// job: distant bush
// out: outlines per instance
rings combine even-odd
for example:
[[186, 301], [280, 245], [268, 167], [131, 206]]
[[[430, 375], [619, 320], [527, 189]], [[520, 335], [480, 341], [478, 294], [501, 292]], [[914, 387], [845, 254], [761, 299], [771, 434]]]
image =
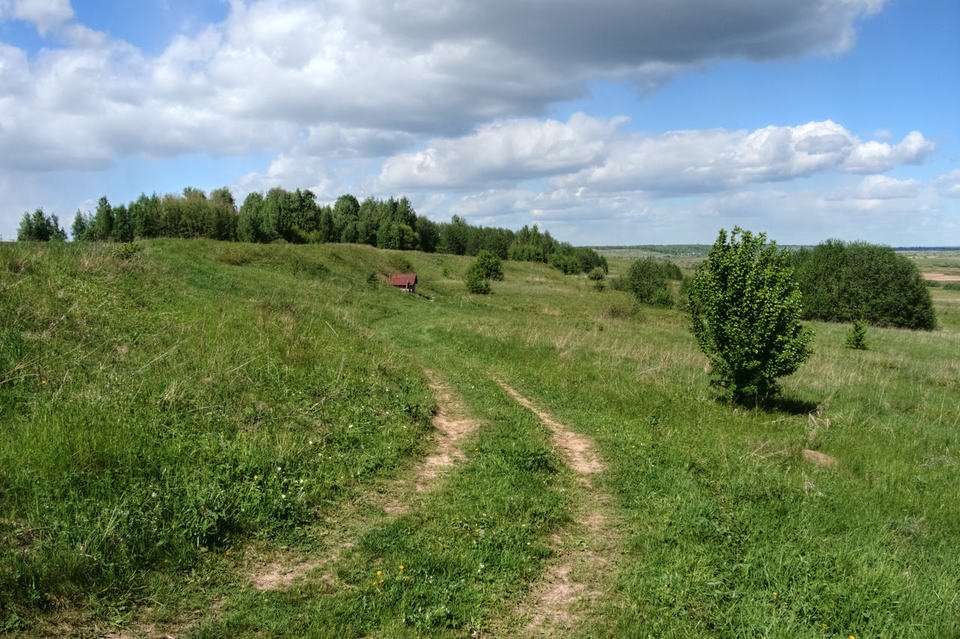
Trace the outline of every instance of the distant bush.
[[633, 293], [641, 303], [667, 307], [673, 306], [674, 301], [669, 289], [668, 281], [683, 279], [679, 269], [674, 263], [648, 258], [643, 258], [634, 262], [628, 271], [617, 284], [615, 288]]
[[483, 276], [482, 272], [473, 264], [468, 270], [465, 279], [466, 289], [473, 294], [488, 294], [492, 291], [489, 280]]
[[496, 255], [490, 251], [486, 250], [480, 250], [477, 255], [474, 264], [474, 268], [476, 268], [483, 278], [491, 280], [500, 281], [504, 279], [502, 260]]
[[606, 273], [602, 267], [594, 267], [588, 274], [588, 279], [595, 281], [601, 281], [605, 279]]
[[931, 298], [916, 266], [907, 258], [896, 253], [892, 248], [862, 243], [847, 243], [831, 240], [810, 249], [802, 249], [794, 253], [794, 262], [797, 276], [803, 295], [803, 312], [805, 318], [841, 322], [848, 322], [860, 319], [875, 325], [929, 330], [935, 328], [935, 317]]
[[960, 282], [946, 282], [942, 284], [943, 289], [956, 291], [960, 290]]

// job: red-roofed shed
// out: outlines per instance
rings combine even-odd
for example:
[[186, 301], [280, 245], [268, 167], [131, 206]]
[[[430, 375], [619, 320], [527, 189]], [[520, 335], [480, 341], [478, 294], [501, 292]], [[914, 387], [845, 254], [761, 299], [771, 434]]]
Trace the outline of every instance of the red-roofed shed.
[[418, 279], [416, 273], [395, 273], [391, 275], [390, 282], [392, 286], [396, 287], [408, 292], [415, 292], [416, 286]]

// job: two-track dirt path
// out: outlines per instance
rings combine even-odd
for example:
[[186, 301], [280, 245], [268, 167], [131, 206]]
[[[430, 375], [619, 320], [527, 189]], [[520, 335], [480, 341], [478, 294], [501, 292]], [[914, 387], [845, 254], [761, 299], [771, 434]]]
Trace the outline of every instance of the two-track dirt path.
[[[580, 489], [574, 497], [573, 523], [553, 535], [552, 543], [555, 559], [517, 607], [509, 624], [491, 629], [496, 636], [561, 636], [581, 623], [592, 605], [608, 588], [620, 550], [620, 536], [610, 513], [611, 497], [596, 486], [593, 477], [605, 467], [592, 439], [571, 430], [504, 382], [495, 380], [518, 404], [534, 413], [551, 432], [553, 445], [574, 472]], [[471, 418], [448, 384], [431, 370], [424, 372], [438, 406], [432, 421], [435, 429], [435, 449], [401, 478], [387, 482], [343, 507], [322, 545], [324, 549], [317, 556], [304, 560], [302, 556], [283, 553], [265, 557], [254, 554], [247, 563], [250, 585], [261, 591], [285, 590], [305, 579], [319, 580], [335, 588], [337, 580], [332, 568], [361, 533], [376, 521], [410, 512], [424, 496], [437, 489], [443, 477], [465, 458], [462, 448], [464, 441], [480, 427], [480, 422]], [[114, 639], [176, 636], [193, 628], [200, 619], [160, 628], [148, 623], [134, 624], [129, 630], [106, 635]], [[380, 513], [371, 520], [370, 513]]]
[[[364, 496], [362, 505], [366, 510], [379, 509], [391, 516], [398, 516], [408, 512], [414, 507], [415, 496], [421, 497], [435, 490], [443, 476], [464, 459], [462, 448], [464, 440], [480, 426], [480, 422], [470, 417], [463, 405], [446, 382], [433, 371], [428, 369], [424, 372], [438, 408], [431, 421], [435, 429], [435, 448], [403, 478], [388, 482], [377, 492]], [[252, 575], [251, 584], [259, 590], [281, 590], [289, 587], [298, 580], [325, 568], [319, 575], [319, 579], [331, 585], [336, 582], [330, 568], [353, 543], [352, 538], [341, 538], [330, 542], [328, 551], [322, 556], [305, 561], [296, 561], [281, 557], [263, 566]], [[354, 529], [358, 526], [347, 526]]]
[[610, 513], [611, 497], [595, 484], [593, 477], [605, 467], [592, 439], [582, 434], [574, 432], [503, 381], [498, 379], [497, 383], [518, 403], [535, 414], [551, 431], [553, 445], [563, 456], [573, 471], [582, 490], [575, 502], [574, 523], [554, 536], [553, 545], [556, 558], [540, 582], [534, 585], [518, 608], [517, 614], [524, 622], [522, 634], [526, 636], [561, 636], [580, 623], [592, 604], [598, 600], [610, 586], [610, 577], [615, 571], [615, 563], [620, 551], [620, 533]]

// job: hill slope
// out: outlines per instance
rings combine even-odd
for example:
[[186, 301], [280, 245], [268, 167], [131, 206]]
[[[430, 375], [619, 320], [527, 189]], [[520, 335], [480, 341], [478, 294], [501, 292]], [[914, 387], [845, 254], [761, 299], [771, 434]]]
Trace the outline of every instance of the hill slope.
[[[960, 500], [956, 493], [960, 436], [960, 336], [953, 327], [927, 334], [871, 329], [866, 353], [843, 349], [844, 326], [817, 324], [816, 356], [791, 380], [779, 413], [745, 412], [715, 403], [684, 317], [676, 311], [637, 307], [627, 296], [535, 264], [508, 263], [491, 296], [469, 296], [461, 282], [469, 259], [338, 245], [298, 246], [156, 241], [134, 245], [2, 245], [0, 255], [0, 619], [12, 631], [90, 634], [118, 623], [146, 635], [170, 630], [202, 636], [337, 634], [441, 635], [493, 629], [505, 635], [530, 633], [525, 606], [563, 562], [568, 537], [605, 553], [606, 574], [587, 571], [571, 578], [587, 580], [564, 634], [850, 636], [948, 636], [960, 633], [956, 575], [960, 573]], [[443, 380], [479, 425], [462, 443], [455, 463], [424, 493], [407, 480], [436, 443], [429, 421], [436, 402], [423, 370]], [[587, 488], [556, 447], [546, 424], [511, 398], [502, 382], [595, 444], [604, 468]], [[276, 560], [293, 566], [321, 557], [327, 564], [277, 592], [257, 590], [250, 575]], [[604, 535], [615, 525], [617, 544], [597, 542], [584, 518], [591, 495], [607, 495]], [[420, 295], [405, 295], [383, 284], [386, 273], [410, 268], [420, 274]], [[836, 467], [811, 465], [805, 449], [838, 459]]]

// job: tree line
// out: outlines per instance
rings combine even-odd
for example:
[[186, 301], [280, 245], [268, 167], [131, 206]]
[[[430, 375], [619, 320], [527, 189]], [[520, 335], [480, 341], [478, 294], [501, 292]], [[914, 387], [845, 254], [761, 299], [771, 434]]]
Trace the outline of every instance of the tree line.
[[[182, 194], [152, 195], [141, 194], [136, 200], [125, 205], [112, 205], [106, 197], [101, 197], [94, 212], [76, 212], [71, 229], [73, 240], [128, 242], [138, 239], [166, 237], [266, 243], [280, 241], [292, 243], [360, 243], [387, 249], [415, 250], [473, 256], [485, 250], [502, 259], [548, 263], [566, 273], [583, 273], [599, 267], [607, 272], [607, 261], [594, 250], [559, 241], [535, 225], [516, 231], [504, 228], [473, 226], [455, 214], [449, 223], [438, 223], [417, 214], [407, 197], [380, 199], [369, 197], [361, 201], [351, 194], [341, 195], [332, 205], [318, 203], [315, 194], [307, 189], [287, 190], [280, 188], [250, 193], [238, 207], [228, 188], [216, 189], [208, 195], [203, 190], [187, 187]], [[39, 209], [32, 214], [25, 213], [18, 235], [20, 241], [45, 241], [67, 238], [57, 219]]]

